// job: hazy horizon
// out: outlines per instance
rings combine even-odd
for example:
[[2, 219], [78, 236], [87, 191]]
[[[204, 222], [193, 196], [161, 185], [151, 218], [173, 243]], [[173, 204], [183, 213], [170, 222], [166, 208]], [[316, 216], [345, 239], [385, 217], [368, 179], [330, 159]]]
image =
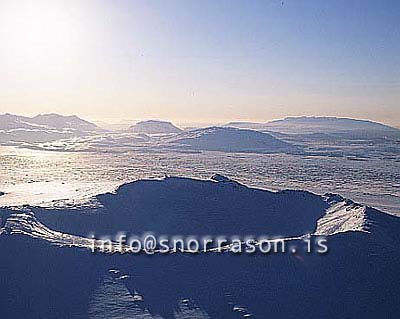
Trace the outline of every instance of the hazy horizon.
[[81, 117], [95, 121], [117, 122], [126, 119], [165, 119], [178, 123], [223, 123], [236, 120], [263, 122], [288, 116], [332, 116], [368, 119], [400, 128], [400, 27], [398, 23], [399, 1], [338, 1], [334, 2], [310, 1], [200, 1], [101, 1], [92, 2], [51, 0], [25, 1], [2, 0], [0, 4], [0, 79], [2, 86], [0, 97], [0, 113], [13, 113], [31, 116], [40, 113], [77, 114]]
[[82, 119], [93, 123], [99, 126], [106, 125], [125, 125], [129, 124], [132, 125], [138, 122], [151, 120], [160, 121], [168, 121], [180, 127], [197, 127], [217, 125], [223, 125], [232, 122], [266, 123], [277, 120], [281, 120], [290, 117], [327, 117], [348, 118], [356, 120], [365, 120], [379, 123], [400, 129], [400, 125], [398, 126], [389, 124], [382, 121], [375, 121], [371, 119], [341, 116], [306, 115], [292, 116], [287, 115], [280, 118], [276, 118], [267, 120], [234, 118], [233, 119], [205, 120], [201, 121], [197, 120], [192, 121], [183, 119], [176, 119], [156, 117], [140, 118], [117, 118], [113, 117], [97, 118], [87, 117], [83, 116], [78, 113], [69, 113], [47, 112], [42, 112], [31, 114], [25, 114], [9, 112], [3, 112], [5, 113], [0, 113], [0, 115], [9, 114], [20, 116], [33, 117], [37, 115], [50, 114], [57, 114], [63, 116], [77, 116]]

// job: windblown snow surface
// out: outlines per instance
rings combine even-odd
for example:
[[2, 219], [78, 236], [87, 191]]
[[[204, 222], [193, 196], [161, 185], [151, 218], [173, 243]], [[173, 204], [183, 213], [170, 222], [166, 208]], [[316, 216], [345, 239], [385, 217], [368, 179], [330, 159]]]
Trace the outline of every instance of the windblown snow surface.
[[[398, 318], [400, 314], [399, 261], [399, 218], [353, 202], [335, 194], [318, 195], [304, 191], [287, 190], [274, 192], [248, 187], [220, 175], [207, 180], [175, 177], [154, 180], [141, 180], [124, 184], [113, 192], [96, 196], [97, 207], [77, 206], [66, 208], [42, 208], [35, 206], [5, 207], [1, 209], [0, 248], [0, 318], [240, 318]], [[329, 249], [327, 254], [306, 253], [304, 249], [280, 254], [234, 254], [227, 249], [224, 253], [209, 252], [197, 254], [179, 252], [168, 254], [94, 253], [90, 251], [91, 240], [88, 235], [94, 232], [98, 236], [114, 234], [122, 231], [139, 235], [149, 231], [159, 235], [267, 235], [283, 239], [299, 248], [304, 247], [303, 237], [309, 234], [312, 241], [318, 236], [326, 236]]]

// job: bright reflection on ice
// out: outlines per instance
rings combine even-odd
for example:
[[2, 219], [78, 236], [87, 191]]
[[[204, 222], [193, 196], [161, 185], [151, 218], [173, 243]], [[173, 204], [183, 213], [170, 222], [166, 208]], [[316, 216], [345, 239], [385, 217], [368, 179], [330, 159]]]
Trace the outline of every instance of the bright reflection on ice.
[[18, 206], [26, 204], [37, 206], [47, 207], [61, 204], [68, 205], [75, 204], [73, 205], [85, 204], [94, 196], [98, 194], [113, 191], [119, 184], [115, 182], [100, 182], [96, 183], [90, 182], [77, 182], [73, 183], [55, 182], [33, 182], [23, 184], [9, 185], [2, 187], [2, 191], [6, 194], [0, 197], [0, 206]]

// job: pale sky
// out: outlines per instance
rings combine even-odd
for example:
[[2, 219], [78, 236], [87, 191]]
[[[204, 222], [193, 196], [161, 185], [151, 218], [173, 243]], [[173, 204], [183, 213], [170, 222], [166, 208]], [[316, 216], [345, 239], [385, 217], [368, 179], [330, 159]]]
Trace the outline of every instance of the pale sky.
[[51, 112], [66, 114], [76, 114], [87, 119], [115, 121], [122, 119], [165, 119], [180, 123], [217, 123], [233, 120], [263, 121], [297, 115], [328, 115], [372, 119], [400, 127], [400, 1], [356, 1], [346, 0], [332, 1], [290, 0], [196, 1], [184, 0], [136, 1], [36, 0], [32, 1], [0, 0], [0, 114], [5, 112], [28, 115]]

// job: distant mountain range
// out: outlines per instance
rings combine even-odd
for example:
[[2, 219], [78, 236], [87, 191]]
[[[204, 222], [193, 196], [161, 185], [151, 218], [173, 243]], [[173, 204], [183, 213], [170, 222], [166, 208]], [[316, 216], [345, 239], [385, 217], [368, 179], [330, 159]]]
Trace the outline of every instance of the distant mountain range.
[[[215, 126], [211, 127], [183, 130], [168, 121], [153, 120], [141, 121], [131, 126], [127, 129], [114, 132], [100, 127], [75, 115], [67, 116], [56, 114], [42, 114], [32, 117], [7, 114], [0, 115], [0, 143], [4, 145], [23, 145], [36, 148], [46, 147], [43, 143], [61, 140], [69, 141], [58, 145], [56, 149], [62, 149], [63, 145], [69, 145], [69, 150], [73, 150], [78, 142], [74, 137], [81, 137], [79, 150], [86, 149], [95, 150], [103, 147], [112, 148], [124, 147], [130, 149], [134, 146], [159, 149], [164, 148], [182, 151], [211, 151], [234, 152], [269, 153], [295, 153], [306, 151], [310, 154], [336, 156], [341, 156], [345, 153], [356, 156], [374, 156], [383, 152], [396, 156], [399, 154], [398, 144], [400, 140], [400, 129], [372, 121], [346, 118], [326, 117], [288, 117], [284, 119], [263, 123], [239, 122], [231, 122], [221, 127]], [[41, 143], [41, 145], [30, 145], [33, 143]], [[49, 149], [55, 149], [51, 144]], [[355, 142], [360, 147], [355, 147]]]
[[[278, 132], [288, 134], [337, 133], [355, 131], [372, 131], [386, 133], [400, 133], [400, 129], [376, 122], [368, 120], [363, 120], [347, 118], [329, 117], [305, 117], [289, 117], [264, 123], [244, 122], [230, 122], [224, 126], [262, 131]], [[97, 125], [81, 118], [75, 115], [66, 116], [54, 113], [42, 114], [30, 117], [6, 113], [0, 116], [0, 130], [6, 131], [19, 129], [36, 130], [78, 131], [82, 132], [95, 131], [101, 129]], [[153, 134], [164, 134], [181, 133], [183, 130], [179, 128], [172, 123], [167, 121], [157, 120], [142, 121], [130, 126], [128, 130], [136, 133]]]
[[75, 115], [67, 116], [57, 114], [53, 113], [47, 114], [40, 114], [33, 117], [29, 117], [17, 115], [7, 113], [0, 116], [0, 130], [28, 129], [31, 130], [41, 130], [84, 131], [93, 131], [99, 128], [98, 126], [88, 121], [82, 119]]
[[265, 130], [289, 134], [329, 133], [336, 133], [354, 131], [375, 131], [396, 133], [400, 133], [400, 129], [369, 120], [363, 120], [347, 118], [331, 117], [287, 117], [280, 120], [276, 120], [264, 123], [244, 122], [231, 122], [226, 125], [227, 126], [242, 128], [249, 128], [259, 130]]
[[50, 114], [40, 114], [33, 117], [29, 117], [5, 113], [7, 114], [0, 115], [0, 143], [11, 144], [18, 143], [45, 142], [69, 138], [75, 136], [81, 136], [101, 130], [97, 125], [82, 119], [75, 115], [67, 116], [52, 113]]

